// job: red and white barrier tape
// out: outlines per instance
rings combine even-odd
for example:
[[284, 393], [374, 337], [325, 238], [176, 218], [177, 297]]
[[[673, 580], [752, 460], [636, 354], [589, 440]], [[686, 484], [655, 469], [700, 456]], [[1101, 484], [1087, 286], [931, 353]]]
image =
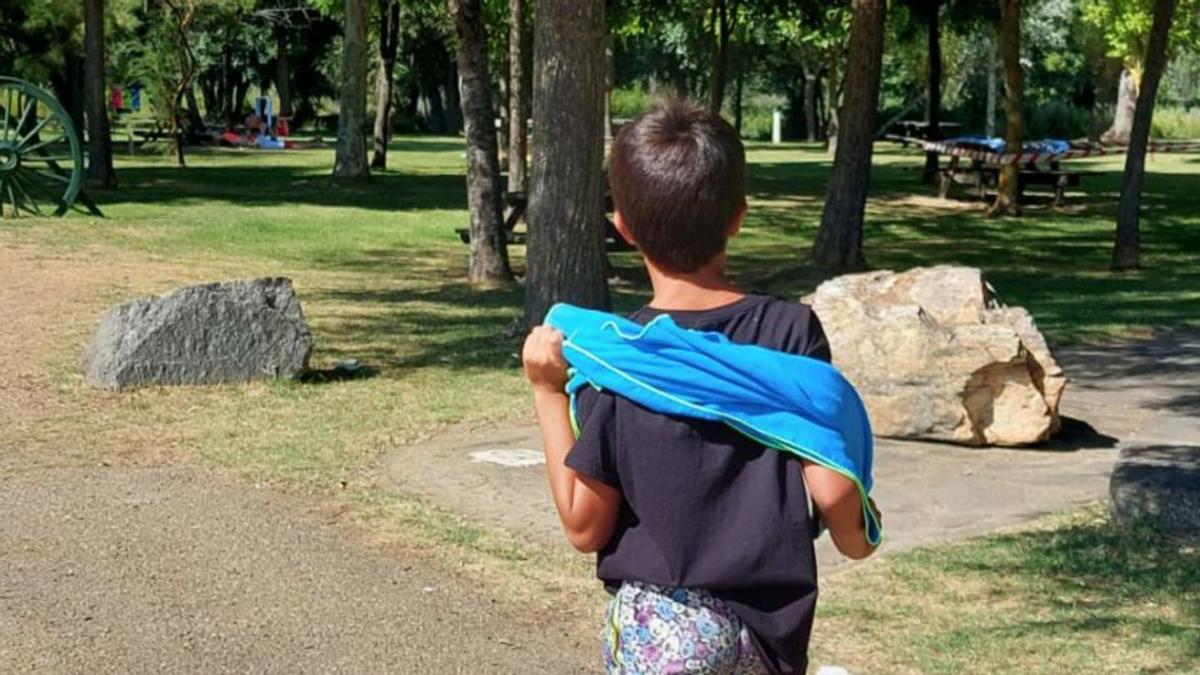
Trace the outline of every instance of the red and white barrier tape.
[[[956, 144], [901, 136], [888, 136], [894, 140], [920, 145], [924, 151], [966, 158], [993, 165], [1032, 163], [1039, 161], [1056, 161], [1119, 154], [1125, 154], [1127, 146], [1107, 146], [1099, 144], [1090, 144], [1084, 147], [1074, 147], [1062, 152], [1054, 153], [1033, 152], [1016, 154], [997, 153], [977, 148], [961, 146]], [[1200, 152], [1200, 140], [1196, 141], [1150, 141], [1146, 149], [1151, 153]]]

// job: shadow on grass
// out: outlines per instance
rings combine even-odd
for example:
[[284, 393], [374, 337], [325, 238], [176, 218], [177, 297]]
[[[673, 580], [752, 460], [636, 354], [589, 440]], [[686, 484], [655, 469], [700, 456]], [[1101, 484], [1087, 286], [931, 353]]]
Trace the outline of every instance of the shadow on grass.
[[465, 283], [431, 282], [425, 289], [312, 289], [309, 294], [316, 301], [355, 306], [354, 315], [321, 327], [322, 355], [336, 359], [355, 358], [378, 367], [384, 377], [400, 369], [437, 366], [455, 369], [510, 368], [520, 365], [515, 357], [521, 337], [510, 329], [520, 314], [521, 296], [519, 287], [480, 291]]
[[395, 211], [466, 209], [465, 179], [462, 175], [390, 172], [374, 175], [367, 181], [337, 182], [325, 173], [303, 167], [282, 165], [257, 165], [240, 163], [230, 166], [197, 166], [184, 169], [146, 166], [123, 168], [120, 173], [122, 188], [118, 191], [99, 193], [95, 196], [102, 209], [108, 206], [127, 203], [166, 204], [205, 201], [223, 201], [247, 207], [287, 207], [303, 205]]
[[[981, 541], [980, 549], [967, 554], [951, 554], [934, 562], [949, 574], [969, 572], [991, 579], [1015, 579], [1020, 583], [1017, 592], [1063, 613], [1061, 619], [1017, 621], [998, 628], [1014, 637], [1037, 634], [1109, 632], [1116, 624], [1122, 626], [1124, 639], [1162, 637], [1174, 640], [1179, 652], [1178, 669], [1165, 672], [1182, 672], [1200, 656], [1200, 552], [1146, 528], [1116, 529], [1104, 518], [1093, 518], [1061, 528], [992, 536]], [[917, 553], [915, 561], [938, 553]]]
[[[1036, 205], [1019, 218], [985, 219], [983, 204], [937, 200], [934, 187], [919, 182], [919, 156], [882, 152], [872, 172], [865, 238], [867, 260], [873, 268], [901, 270], [916, 266], [947, 263], [980, 266], [1008, 304], [1027, 306], [1055, 345], [1088, 341], [1130, 328], [1178, 325], [1200, 316], [1200, 221], [1200, 179], [1185, 173], [1148, 173], [1144, 198], [1143, 243], [1145, 269], [1124, 275], [1108, 271], [1119, 173], [1088, 176], [1065, 210]], [[391, 161], [394, 169], [362, 183], [337, 183], [327, 176], [333, 151], [269, 154], [210, 151], [185, 171], [161, 164], [121, 167], [122, 190], [99, 195], [102, 207], [124, 204], [160, 204], [175, 208], [206, 208], [213, 201], [260, 209], [244, 216], [269, 225], [264, 236], [288, 236], [289, 207], [314, 206], [348, 210], [328, 216], [349, 230], [359, 225], [350, 208], [383, 212], [465, 211], [465, 187], [460, 162], [461, 140], [446, 138], [396, 140]], [[801, 154], [794, 146], [755, 146], [750, 152], [769, 150], [768, 161], [750, 165], [750, 189], [754, 202], [743, 233], [733, 246], [730, 262], [735, 279], [748, 289], [795, 298], [814, 289], [826, 276], [806, 262], [824, 201], [832, 158], [820, 153]], [[485, 346], [481, 321], [490, 329], [508, 322], [490, 315], [514, 316], [520, 312], [520, 292], [514, 291], [495, 299], [467, 287], [460, 275], [421, 266], [421, 274], [430, 273], [429, 295], [392, 296], [385, 302], [362, 298], [364, 304], [437, 303], [437, 311], [390, 309], [350, 321], [377, 322], [380, 332], [404, 325], [436, 342], [438, 329], [421, 324], [452, 316], [445, 348], [463, 349], [456, 357], [488, 363], [499, 349]], [[431, 250], [403, 249], [379, 252], [350, 247], [332, 263], [326, 247], [311, 247], [312, 265], [364, 274], [362, 286], [396, 276], [396, 266], [417, 267]], [[616, 308], [631, 309], [648, 295], [647, 278], [634, 257], [612, 256]], [[373, 328], [365, 324], [352, 331], [365, 337]], [[1179, 404], [1194, 410], [1194, 397]], [[427, 355], [414, 360], [423, 364], [436, 357]], [[271, 246], [265, 239], [250, 245]], [[783, 150], [796, 152], [791, 162]]]

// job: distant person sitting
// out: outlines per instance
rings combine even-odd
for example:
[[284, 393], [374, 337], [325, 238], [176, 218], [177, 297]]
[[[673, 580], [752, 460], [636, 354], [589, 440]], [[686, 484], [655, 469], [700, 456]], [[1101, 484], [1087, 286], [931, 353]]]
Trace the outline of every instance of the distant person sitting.
[[255, 111], [251, 110], [244, 120], [243, 125], [245, 129], [245, 135], [252, 138], [257, 136], [265, 132], [265, 123], [263, 119], [259, 117]]

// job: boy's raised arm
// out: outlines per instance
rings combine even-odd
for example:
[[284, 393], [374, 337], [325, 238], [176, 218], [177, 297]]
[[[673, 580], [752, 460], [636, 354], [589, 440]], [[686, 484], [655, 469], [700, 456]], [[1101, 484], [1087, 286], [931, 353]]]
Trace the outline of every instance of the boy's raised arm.
[[562, 334], [553, 328], [539, 326], [531, 332], [523, 347], [523, 361], [526, 374], [533, 387], [535, 407], [541, 432], [551, 493], [568, 539], [575, 548], [584, 552], [596, 552], [607, 544], [615, 528], [621, 500], [620, 492], [612, 487], [579, 474], [564, 463], [575, 441], [570, 421], [569, 400], [564, 390], [567, 379], [567, 364], [562, 355]]

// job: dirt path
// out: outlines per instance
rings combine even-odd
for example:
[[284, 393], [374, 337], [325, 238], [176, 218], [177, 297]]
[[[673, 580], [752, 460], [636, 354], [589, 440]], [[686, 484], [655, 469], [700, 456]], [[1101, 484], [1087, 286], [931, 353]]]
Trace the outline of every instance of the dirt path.
[[[100, 392], [84, 402], [69, 395], [70, 386], [80, 378], [73, 365], [105, 307], [117, 298], [139, 295], [180, 282], [186, 268], [115, 256], [111, 251], [60, 252], [50, 255], [33, 247], [0, 238], [0, 343], [4, 351], [0, 363], [0, 473], [14, 467], [79, 465], [94, 461], [94, 454], [81, 447], [87, 438], [62, 433], [62, 429], [80, 426], [55, 424], [58, 419], [90, 418], [89, 436], [101, 432], [96, 423], [104, 421], [117, 398]], [[143, 462], [160, 460], [164, 449], [154, 447], [153, 439], [143, 434], [122, 437], [120, 444], [112, 444], [105, 455]]]
[[525, 603], [518, 606], [422, 554], [366, 541], [370, 533], [338, 519], [325, 499], [285, 494], [177, 462], [187, 455], [170, 448], [172, 435], [149, 420], [146, 426], [113, 420], [119, 407], [137, 405], [136, 398], [92, 390], [81, 396], [75, 360], [101, 313], [110, 303], [221, 272], [116, 256], [110, 251], [48, 252], [0, 238], [0, 486], [0, 673], [193, 672], [580, 672], [597, 663], [594, 643], [565, 634], [572, 622], [544, 620]]
[[582, 645], [550, 620], [514, 613], [480, 589], [428, 565], [366, 544], [359, 529], [333, 521], [309, 500], [264, 490], [185, 466], [36, 469], [0, 478], [0, 667], [0, 672], [147, 673], [180, 672], [340, 672], [479, 673], [582, 672], [592, 665], [593, 644]]

